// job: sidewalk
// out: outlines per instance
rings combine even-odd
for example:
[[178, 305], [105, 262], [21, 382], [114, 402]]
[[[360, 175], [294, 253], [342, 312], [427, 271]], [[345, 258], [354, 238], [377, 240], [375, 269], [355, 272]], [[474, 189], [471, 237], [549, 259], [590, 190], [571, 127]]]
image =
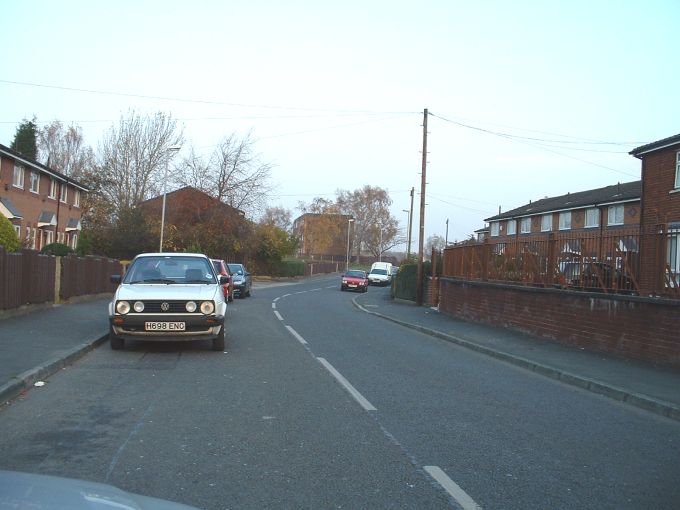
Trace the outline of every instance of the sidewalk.
[[680, 370], [615, 357], [609, 354], [592, 352], [541, 339], [507, 329], [464, 321], [450, 317], [428, 307], [417, 307], [414, 303], [390, 298], [389, 291], [381, 292], [372, 290], [353, 299], [354, 305], [366, 312], [454, 343], [577, 387], [621, 401], [676, 420], [680, 420]]
[[37, 381], [43, 380], [84, 354], [106, 338], [108, 334], [108, 318], [107, 305], [111, 298], [98, 298], [93, 300], [70, 304], [55, 305], [37, 308], [22, 314], [0, 319], [0, 405], [20, 394], [23, 390], [30, 387]]

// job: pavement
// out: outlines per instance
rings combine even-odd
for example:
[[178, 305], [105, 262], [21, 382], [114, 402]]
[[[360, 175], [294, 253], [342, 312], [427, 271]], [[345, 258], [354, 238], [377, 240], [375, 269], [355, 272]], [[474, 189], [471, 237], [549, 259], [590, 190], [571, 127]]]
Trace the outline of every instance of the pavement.
[[[357, 295], [353, 300], [354, 305], [364, 312], [498, 359], [544, 376], [680, 421], [680, 370], [617, 357], [556, 343], [506, 329], [455, 319], [429, 307], [419, 307], [410, 302], [390, 299], [389, 292], [371, 288], [368, 293]], [[107, 339], [108, 329], [107, 305], [110, 297], [99, 297], [75, 303], [36, 307], [17, 314], [0, 314], [0, 406], [11, 400], [70, 364]]]

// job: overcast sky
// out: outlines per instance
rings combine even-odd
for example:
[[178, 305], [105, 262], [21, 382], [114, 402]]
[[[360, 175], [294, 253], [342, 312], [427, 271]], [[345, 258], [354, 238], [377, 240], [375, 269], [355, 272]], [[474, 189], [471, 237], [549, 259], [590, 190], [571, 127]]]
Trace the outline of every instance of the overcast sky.
[[[680, 133], [680, 4], [679, 0], [611, 1], [356, 1], [331, 2], [319, 1], [51, 1], [9, 0], [2, 3], [0, 90], [0, 143], [9, 145], [21, 120], [35, 115], [40, 126], [56, 119], [83, 127], [87, 143], [96, 148], [103, 132], [132, 108], [140, 113], [170, 112], [184, 129], [186, 144], [207, 155], [224, 135], [251, 131], [263, 159], [275, 165], [272, 176], [276, 191], [269, 204], [286, 207], [298, 216], [297, 204], [321, 196], [332, 199], [337, 189], [354, 190], [367, 184], [389, 189], [395, 215], [405, 228], [411, 187], [420, 192], [423, 108], [429, 109], [425, 238], [444, 234], [449, 218], [449, 241], [465, 239], [489, 217], [533, 200], [640, 179], [640, 162], [627, 154], [633, 147]], [[414, 247], [417, 240], [417, 218], [420, 197], [415, 195]]]

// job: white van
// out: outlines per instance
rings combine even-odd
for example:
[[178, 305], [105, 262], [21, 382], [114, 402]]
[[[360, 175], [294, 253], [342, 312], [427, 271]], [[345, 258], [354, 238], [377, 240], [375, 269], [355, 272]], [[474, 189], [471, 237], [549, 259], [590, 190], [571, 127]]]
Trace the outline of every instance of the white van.
[[392, 264], [388, 262], [376, 262], [372, 264], [371, 269], [368, 275], [369, 283], [370, 284], [388, 285], [391, 281], [392, 277]]

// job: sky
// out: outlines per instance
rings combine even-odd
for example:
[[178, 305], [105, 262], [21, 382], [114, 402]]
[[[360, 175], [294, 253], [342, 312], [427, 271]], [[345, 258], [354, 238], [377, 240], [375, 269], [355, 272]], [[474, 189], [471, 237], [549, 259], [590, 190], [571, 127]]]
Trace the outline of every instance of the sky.
[[413, 244], [417, 249], [423, 137], [423, 109], [428, 108], [425, 239], [437, 234], [452, 241], [467, 239], [489, 217], [535, 200], [640, 179], [640, 162], [627, 153], [635, 147], [680, 133], [680, 4], [677, 0], [613, 1], [360, 1], [142, 1], [68, 1], [4, 0], [2, 7], [0, 90], [0, 144], [9, 145], [21, 120], [35, 116], [40, 127], [56, 119], [82, 127], [86, 143], [96, 148], [105, 132], [131, 110], [143, 114], [170, 112], [184, 132], [183, 151], [208, 155], [225, 135], [250, 133], [263, 160], [274, 165], [271, 175], [274, 191], [268, 205], [285, 207], [298, 217], [298, 204], [319, 197], [334, 199], [337, 190], [356, 190], [368, 184], [389, 190], [393, 213], [406, 233], [411, 188], [415, 188]]

